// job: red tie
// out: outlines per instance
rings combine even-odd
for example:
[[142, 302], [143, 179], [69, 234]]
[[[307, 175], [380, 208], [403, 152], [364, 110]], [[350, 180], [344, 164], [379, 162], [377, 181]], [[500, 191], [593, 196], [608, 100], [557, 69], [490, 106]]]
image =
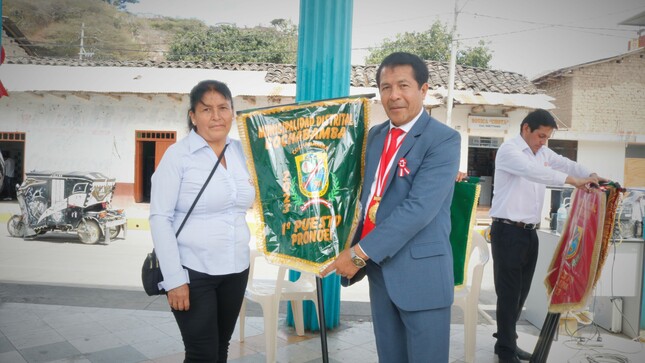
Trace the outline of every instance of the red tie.
[[375, 221], [375, 213], [377, 206], [380, 202], [389, 172], [386, 172], [391, 161], [397, 151], [400, 144], [398, 141], [400, 137], [405, 132], [401, 129], [397, 128], [392, 128], [388, 134], [389, 142], [385, 143], [381, 155], [374, 194], [370, 202], [366, 213], [361, 236], [361, 239], [371, 232], [375, 225], [374, 221], [370, 217], [370, 211], [374, 210], [373, 216]]

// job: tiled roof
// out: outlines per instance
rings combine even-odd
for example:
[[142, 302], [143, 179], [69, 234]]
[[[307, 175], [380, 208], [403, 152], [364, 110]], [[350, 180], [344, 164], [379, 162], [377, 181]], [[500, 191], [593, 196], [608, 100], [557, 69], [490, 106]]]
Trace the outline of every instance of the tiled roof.
[[90, 59], [82, 60], [66, 58], [30, 57], [22, 57], [18, 58], [6, 58], [6, 64], [24, 64], [77, 67], [136, 67], [159, 68], [172, 68], [205, 69], [235, 70], [252, 71], [265, 71], [274, 64], [262, 63], [224, 63], [202, 62], [168, 61], [153, 61], [149, 60], [139, 61], [94, 60]]
[[[210, 62], [130, 61], [86, 60], [33, 57], [24, 57], [20, 58], [7, 58], [7, 64], [26, 64], [60, 66], [99, 67], [132, 67], [210, 69], [246, 71], [267, 71], [265, 81], [270, 83], [289, 84], [296, 84], [296, 66], [285, 64], [253, 63], [214, 63]], [[542, 93], [527, 78], [517, 73], [463, 66], [457, 65], [455, 77], [455, 90], [469, 90], [476, 93], [481, 92], [490, 92], [508, 94], [537, 94]], [[374, 65], [352, 65], [351, 86], [358, 87], [376, 87], [375, 73], [378, 67]], [[428, 82], [431, 89], [446, 88], [449, 75], [449, 69], [448, 64], [434, 61], [427, 61], [430, 76]]]
[[[535, 94], [542, 93], [527, 78], [522, 75], [517, 73], [463, 66], [457, 65], [455, 75], [455, 90], [469, 90], [476, 93], [481, 92], [491, 92], [509, 94]], [[429, 71], [429, 77], [428, 81], [430, 89], [447, 88], [449, 76], [449, 64], [435, 61], [426, 61]], [[375, 76], [378, 66], [374, 65], [366, 66], [353, 66], [352, 79], [352, 86], [363, 86], [376, 87], [376, 80]]]
[[620, 63], [624, 58], [633, 56], [638, 54], [642, 59], [645, 54], [645, 48], [639, 48], [614, 56], [596, 60], [568, 67], [558, 69], [539, 76], [532, 81], [535, 85], [539, 86], [544, 83], [548, 82], [552, 79], [568, 75], [575, 71], [579, 69], [604, 63], [608, 63], [613, 62]]

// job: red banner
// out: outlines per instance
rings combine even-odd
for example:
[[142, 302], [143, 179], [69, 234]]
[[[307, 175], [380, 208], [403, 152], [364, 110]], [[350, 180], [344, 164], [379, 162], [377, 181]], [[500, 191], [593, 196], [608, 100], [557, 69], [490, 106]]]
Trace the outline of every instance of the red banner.
[[[7, 92], [0, 79], [0, 98], [2, 98], [4, 96], [8, 96], [8, 92]], [[5, 52], [4, 47], [0, 45], [0, 65], [4, 62], [5, 56]], [[2, 28], [1, 25], [1, 19], [0, 22], [0, 29]], [[0, 2], [1, 4], [1, 0]]]
[[575, 190], [572, 198], [571, 211], [550, 265], [545, 282], [546, 287], [549, 298], [549, 312], [556, 313], [581, 310], [585, 307], [586, 301], [593, 289], [601, 271], [613, 225], [618, 200], [617, 196], [619, 189], [612, 187], [608, 187], [600, 189], [596, 188], [589, 191]]

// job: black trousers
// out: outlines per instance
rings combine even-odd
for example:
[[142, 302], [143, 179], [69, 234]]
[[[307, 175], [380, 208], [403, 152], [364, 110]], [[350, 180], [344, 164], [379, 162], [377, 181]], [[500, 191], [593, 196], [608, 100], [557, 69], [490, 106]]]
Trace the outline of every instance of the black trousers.
[[536, 230], [527, 230], [519, 227], [498, 222], [493, 222], [491, 229], [491, 238], [495, 289], [497, 296], [496, 316], [497, 320], [497, 342], [494, 348], [501, 358], [508, 359], [515, 355], [517, 338], [516, 325], [529, 292], [537, 261], [539, 249], [539, 243]]
[[242, 272], [225, 275], [213, 276], [188, 269], [190, 279], [189, 290], [190, 307], [188, 311], [173, 311], [181, 333], [185, 348], [185, 363], [200, 362], [227, 362], [229, 342], [233, 333], [243, 300], [248, 278], [249, 269]]
[[4, 196], [9, 198], [16, 199], [16, 181], [15, 177], [11, 177], [5, 176], [4, 180], [3, 191]]

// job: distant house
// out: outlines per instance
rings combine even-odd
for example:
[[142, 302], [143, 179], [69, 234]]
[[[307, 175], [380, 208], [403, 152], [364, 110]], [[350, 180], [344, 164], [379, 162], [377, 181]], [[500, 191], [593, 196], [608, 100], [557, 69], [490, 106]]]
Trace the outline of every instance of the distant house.
[[[147, 202], [150, 176], [166, 148], [187, 133], [188, 92], [197, 82], [206, 79], [216, 79], [226, 82], [232, 90], [236, 110], [294, 103], [296, 91], [296, 66], [273, 64], [228, 64], [177, 62], [124, 62], [42, 58], [23, 54], [9, 57], [0, 69], [0, 78], [11, 95], [0, 100], [0, 148], [10, 147], [20, 159], [22, 172], [35, 169], [97, 171], [117, 178], [117, 196], [122, 202]], [[551, 98], [543, 93], [525, 77], [516, 73], [459, 66], [456, 73], [455, 101], [451, 125], [463, 135], [461, 169], [475, 175], [486, 177], [482, 194], [482, 205], [489, 205], [492, 188], [492, 168], [495, 150], [503, 141], [519, 132], [519, 124], [525, 115], [534, 108], [552, 108]], [[376, 66], [352, 66], [350, 95], [377, 94], [371, 103], [370, 124], [382, 123], [387, 118], [379, 104], [375, 78]], [[433, 116], [442, 121], [446, 120], [445, 102], [448, 74], [447, 64], [428, 61], [430, 90], [424, 104]]]
[[562, 123], [549, 145], [558, 147], [567, 155], [591, 167], [601, 175], [608, 177], [628, 187], [645, 187], [645, 89], [645, 47], [621, 55], [560, 69], [539, 77], [532, 82], [553, 98], [556, 108], [552, 111]]

